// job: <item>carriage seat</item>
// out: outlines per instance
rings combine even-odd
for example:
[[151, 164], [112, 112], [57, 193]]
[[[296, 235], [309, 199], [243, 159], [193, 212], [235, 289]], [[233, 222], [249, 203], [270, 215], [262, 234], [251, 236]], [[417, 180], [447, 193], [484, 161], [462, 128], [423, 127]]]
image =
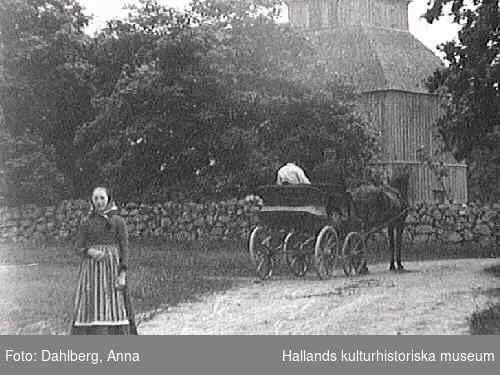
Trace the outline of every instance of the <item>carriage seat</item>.
[[258, 188], [256, 194], [261, 197], [263, 204], [259, 214], [260, 219], [269, 225], [281, 227], [310, 230], [315, 230], [319, 226], [324, 225], [325, 221], [328, 217], [327, 212], [327, 205], [328, 201], [327, 196], [324, 191], [308, 184], [299, 185], [265, 185]]
[[256, 194], [261, 197], [265, 206], [287, 206], [291, 207], [310, 206], [325, 206], [327, 202], [327, 199], [325, 191], [310, 184], [299, 184], [295, 185], [263, 185], [258, 188]]

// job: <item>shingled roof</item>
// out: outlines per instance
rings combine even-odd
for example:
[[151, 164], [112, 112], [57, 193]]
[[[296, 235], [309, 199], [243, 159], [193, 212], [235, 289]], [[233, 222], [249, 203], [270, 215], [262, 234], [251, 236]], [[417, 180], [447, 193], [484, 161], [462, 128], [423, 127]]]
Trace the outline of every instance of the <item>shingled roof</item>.
[[421, 93], [428, 93], [423, 81], [437, 69], [444, 67], [442, 61], [429, 49], [408, 31], [362, 26], [346, 26], [342, 28], [314, 31], [314, 37], [319, 44], [320, 55], [328, 62], [329, 70], [342, 75], [360, 91], [398, 90]]

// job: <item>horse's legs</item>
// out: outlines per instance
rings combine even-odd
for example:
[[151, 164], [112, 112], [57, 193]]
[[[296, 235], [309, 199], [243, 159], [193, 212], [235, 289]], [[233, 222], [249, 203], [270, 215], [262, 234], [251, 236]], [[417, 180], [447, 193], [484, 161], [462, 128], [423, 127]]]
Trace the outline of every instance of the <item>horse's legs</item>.
[[[362, 263], [358, 265], [358, 271], [360, 275], [365, 275], [369, 273], [367, 262], [366, 253], [365, 253], [362, 258]], [[365, 230], [365, 226], [363, 224], [361, 230], [364, 234]], [[366, 248], [365, 251], [367, 250]]]
[[388, 228], [388, 233], [390, 245], [390, 253], [391, 255], [390, 266], [389, 270], [393, 271], [396, 269], [395, 266], [395, 245], [394, 241], [395, 231], [395, 227], [391, 224]]
[[402, 243], [402, 236], [404, 228], [404, 221], [399, 221], [401, 222], [398, 222], [396, 227], [396, 231], [397, 239], [396, 237], [397, 247], [397, 266], [398, 270], [404, 270], [404, 268], [401, 261]]

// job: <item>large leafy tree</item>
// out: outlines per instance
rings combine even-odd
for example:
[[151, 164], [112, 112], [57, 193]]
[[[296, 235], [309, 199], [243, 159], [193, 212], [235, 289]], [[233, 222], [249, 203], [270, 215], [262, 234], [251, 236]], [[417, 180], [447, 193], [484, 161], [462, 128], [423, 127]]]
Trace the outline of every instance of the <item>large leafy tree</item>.
[[209, 65], [208, 57], [214, 38], [200, 28], [192, 29], [184, 15], [154, 2], [146, 2], [140, 7], [135, 9], [127, 21], [110, 23], [96, 38], [92, 57], [95, 67], [95, 105], [98, 112], [95, 119], [81, 128], [75, 142], [84, 149], [78, 164], [92, 180], [102, 180], [115, 186], [123, 197], [141, 191], [154, 181], [169, 185], [183, 176], [191, 174], [200, 163], [200, 151], [210, 139], [214, 130], [210, 127], [222, 110], [223, 94]]
[[[79, 152], [72, 143], [78, 126], [94, 117], [91, 102], [90, 67], [86, 60], [86, 50], [89, 40], [83, 32], [88, 20], [75, 0], [0, 0], [0, 41], [3, 47], [2, 59], [3, 73], [0, 79], [0, 98], [4, 116], [3, 131], [10, 136], [3, 139], [13, 147], [4, 147], [2, 151], [5, 162], [3, 166], [13, 186], [31, 186], [28, 190], [33, 193], [38, 190], [41, 194], [22, 194], [16, 191], [16, 203], [26, 203], [49, 197], [73, 194], [72, 185], [79, 175], [74, 163]], [[25, 173], [14, 172], [13, 165], [19, 170], [25, 161]], [[66, 178], [54, 180], [55, 171]], [[28, 155], [22, 155], [21, 150], [25, 150]], [[33, 163], [41, 163], [35, 168]], [[31, 149], [36, 146], [36, 153]], [[51, 189], [52, 194], [46, 194]]]
[[287, 149], [302, 155], [305, 166], [310, 168], [322, 160], [322, 150], [327, 147], [341, 148], [348, 155], [354, 171], [359, 171], [373, 150], [373, 140], [353, 110], [353, 93], [338, 82], [325, 81], [321, 65], [316, 63], [314, 47], [298, 32], [285, 25], [277, 25], [273, 20], [275, 1], [261, 1], [256, 8], [255, 1], [193, 2], [191, 12], [179, 13], [151, 1], [146, 1], [125, 21], [111, 24], [96, 38], [94, 58], [97, 76], [109, 78], [96, 85], [96, 119], [80, 129], [76, 142], [86, 150], [80, 161], [80, 167], [95, 174], [93, 180], [103, 179], [120, 188], [120, 195], [127, 197], [148, 187], [170, 186], [181, 181], [183, 188], [200, 188], [206, 198], [207, 191], [237, 194], [260, 182], [271, 182], [276, 167], [283, 161]]
[[430, 88], [441, 95], [443, 100], [444, 114], [438, 124], [448, 150], [452, 151], [459, 160], [467, 160], [471, 166], [471, 182], [472, 192], [483, 198], [500, 198], [500, 187], [494, 175], [498, 175], [500, 162], [500, 124], [498, 120], [500, 115], [500, 13], [498, 0], [476, 0], [472, 1], [456, 0], [431, 0], [425, 18], [431, 23], [440, 18], [446, 8], [450, 7], [454, 22], [461, 25], [458, 40], [445, 43], [439, 47], [444, 52], [447, 68], [434, 74], [429, 83]]

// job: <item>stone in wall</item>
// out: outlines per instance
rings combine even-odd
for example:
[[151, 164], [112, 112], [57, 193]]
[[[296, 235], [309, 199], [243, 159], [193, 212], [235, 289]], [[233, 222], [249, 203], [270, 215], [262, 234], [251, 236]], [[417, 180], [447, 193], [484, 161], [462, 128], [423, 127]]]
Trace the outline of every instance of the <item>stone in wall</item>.
[[462, 242], [463, 238], [461, 234], [457, 232], [455, 232], [451, 231], [453, 232], [448, 232], [443, 235], [442, 237], [444, 241], [453, 243], [457, 243]]
[[463, 232], [463, 239], [466, 241], [470, 241], [474, 239], [474, 235], [469, 229], [465, 229]]
[[488, 225], [487, 224], [479, 223], [473, 229], [473, 233], [475, 233], [479, 234], [483, 236], [491, 236], [491, 231]]
[[416, 234], [429, 234], [434, 233], [435, 229], [430, 225], [419, 225], [417, 226], [416, 227]]

